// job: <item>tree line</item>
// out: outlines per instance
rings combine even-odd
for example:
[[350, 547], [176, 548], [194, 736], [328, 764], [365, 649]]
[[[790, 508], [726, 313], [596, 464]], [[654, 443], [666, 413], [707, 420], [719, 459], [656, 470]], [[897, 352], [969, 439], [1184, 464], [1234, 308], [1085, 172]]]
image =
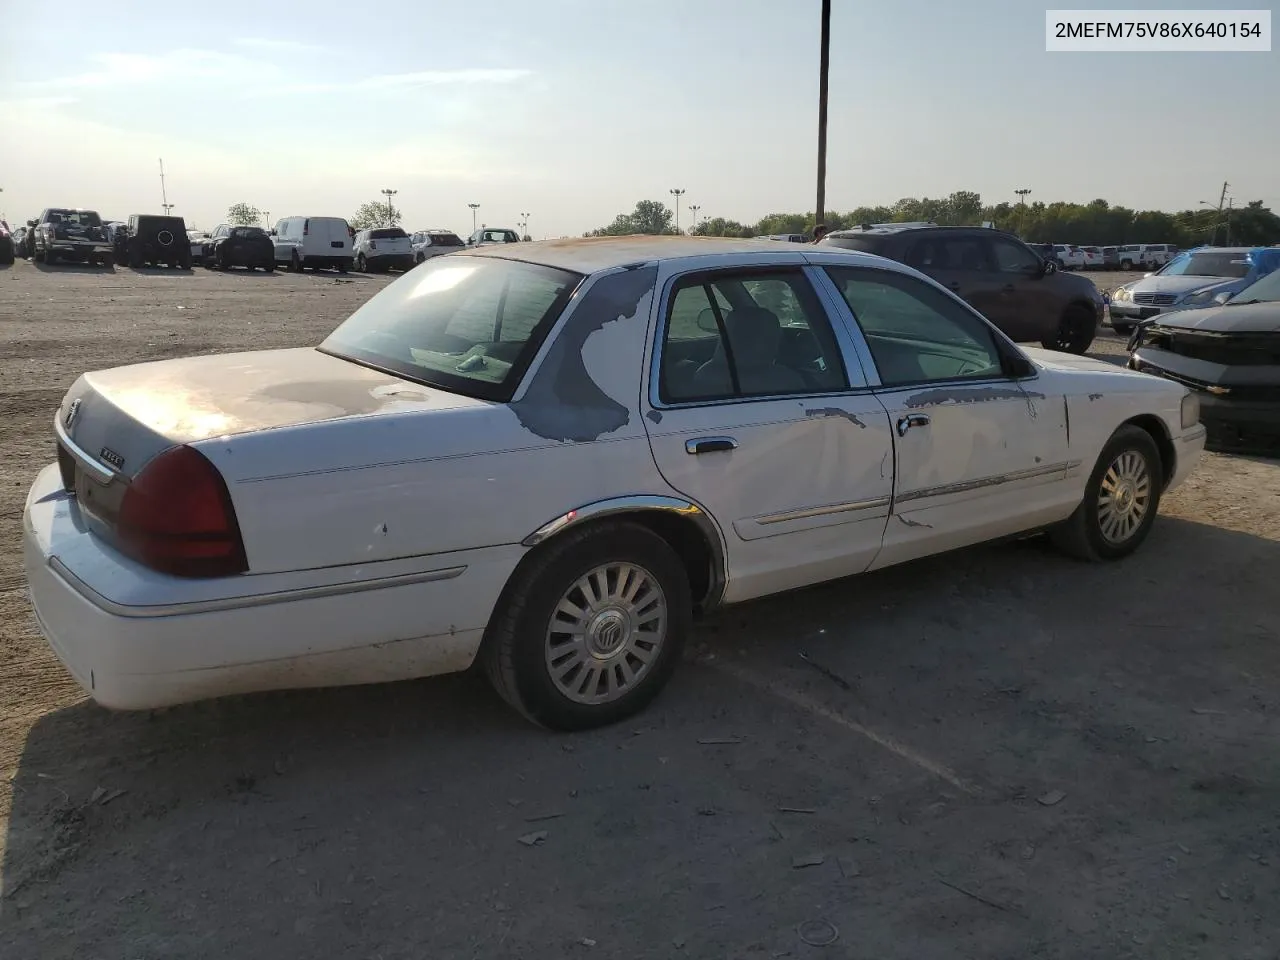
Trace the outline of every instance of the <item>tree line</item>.
[[[1172, 243], [1185, 249], [1207, 243], [1239, 245], [1268, 245], [1280, 242], [1280, 218], [1259, 200], [1224, 210], [1204, 208], [1172, 212], [1130, 209], [1098, 198], [1086, 204], [1064, 202], [1002, 203], [986, 206], [977, 192], [957, 191], [944, 198], [904, 198], [889, 206], [860, 207], [844, 213], [828, 212], [823, 221], [831, 229], [843, 229], [869, 223], [933, 221], [945, 225], [977, 225], [988, 221], [1031, 242], [1107, 245], [1135, 243]], [[814, 213], [772, 213], [752, 224], [719, 217], [701, 219], [691, 229], [676, 231], [673, 211], [660, 201], [641, 200], [632, 212], [620, 214], [607, 226], [591, 231], [584, 236], [686, 233], [705, 236], [747, 237], [782, 234], [811, 234], [815, 224]]]

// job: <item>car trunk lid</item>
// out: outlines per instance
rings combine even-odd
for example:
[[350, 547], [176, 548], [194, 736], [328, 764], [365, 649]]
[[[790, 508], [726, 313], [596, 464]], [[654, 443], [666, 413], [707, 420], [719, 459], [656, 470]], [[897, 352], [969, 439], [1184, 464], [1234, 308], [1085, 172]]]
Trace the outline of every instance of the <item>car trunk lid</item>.
[[69, 389], [54, 421], [63, 486], [74, 494], [96, 533], [111, 539], [125, 489], [154, 458], [176, 446], [335, 419], [397, 413], [426, 407], [435, 410], [477, 405], [483, 402], [418, 384], [308, 348], [300, 348], [158, 361], [84, 374]]

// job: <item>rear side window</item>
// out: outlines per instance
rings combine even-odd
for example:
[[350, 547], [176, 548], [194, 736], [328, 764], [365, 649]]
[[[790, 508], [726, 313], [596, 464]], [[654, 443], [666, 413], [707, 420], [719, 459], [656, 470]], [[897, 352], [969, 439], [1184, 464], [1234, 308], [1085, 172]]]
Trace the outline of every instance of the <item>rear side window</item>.
[[658, 396], [667, 403], [833, 392], [847, 389], [847, 380], [835, 337], [822, 306], [804, 274], [797, 270], [697, 274], [682, 279], [673, 290], [664, 335]]
[[508, 401], [540, 345], [582, 279], [580, 274], [521, 262], [486, 258], [440, 257], [428, 261], [369, 300], [325, 340], [320, 349], [325, 352], [394, 373], [414, 381], [489, 400]]
[[917, 240], [908, 247], [904, 262], [923, 271], [951, 270], [956, 271], [979, 272], [990, 270], [986, 248], [978, 238], [961, 236], [933, 236]]

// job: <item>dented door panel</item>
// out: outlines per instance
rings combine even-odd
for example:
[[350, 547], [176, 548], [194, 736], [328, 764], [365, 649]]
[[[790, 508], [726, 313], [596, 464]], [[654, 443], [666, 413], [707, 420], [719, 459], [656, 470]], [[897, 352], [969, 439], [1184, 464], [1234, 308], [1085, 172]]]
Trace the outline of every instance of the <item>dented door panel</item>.
[[894, 430], [896, 475], [892, 514], [885, 534], [884, 547], [874, 565], [878, 568], [917, 557], [1007, 535], [1065, 517], [1074, 506], [1075, 484], [1067, 482], [1080, 468], [1069, 456], [1063, 397], [1047, 397], [1035, 382], [988, 381], [980, 383], [938, 384], [880, 392]]

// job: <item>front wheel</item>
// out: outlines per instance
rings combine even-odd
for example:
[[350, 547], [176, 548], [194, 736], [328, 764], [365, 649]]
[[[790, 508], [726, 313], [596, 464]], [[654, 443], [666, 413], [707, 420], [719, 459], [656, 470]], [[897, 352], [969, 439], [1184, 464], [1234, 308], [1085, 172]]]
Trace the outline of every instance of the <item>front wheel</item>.
[[1051, 540], [1063, 551], [1080, 560], [1095, 561], [1119, 559], [1134, 552], [1147, 536], [1157, 513], [1163, 488], [1164, 469], [1159, 451], [1150, 434], [1137, 426], [1124, 425], [1115, 432], [1104, 448], [1088, 481], [1084, 498], [1068, 520], [1050, 531]]
[[678, 662], [693, 616], [687, 572], [671, 547], [653, 532], [634, 523], [605, 523], [556, 539], [507, 585], [481, 651], [485, 669], [501, 697], [532, 721], [557, 730], [585, 729], [617, 722], [641, 710], [661, 691]]
[[1096, 323], [1092, 311], [1080, 306], [1072, 306], [1064, 312], [1055, 335], [1042, 339], [1042, 346], [1048, 349], [1078, 354], [1085, 354], [1094, 340]]

